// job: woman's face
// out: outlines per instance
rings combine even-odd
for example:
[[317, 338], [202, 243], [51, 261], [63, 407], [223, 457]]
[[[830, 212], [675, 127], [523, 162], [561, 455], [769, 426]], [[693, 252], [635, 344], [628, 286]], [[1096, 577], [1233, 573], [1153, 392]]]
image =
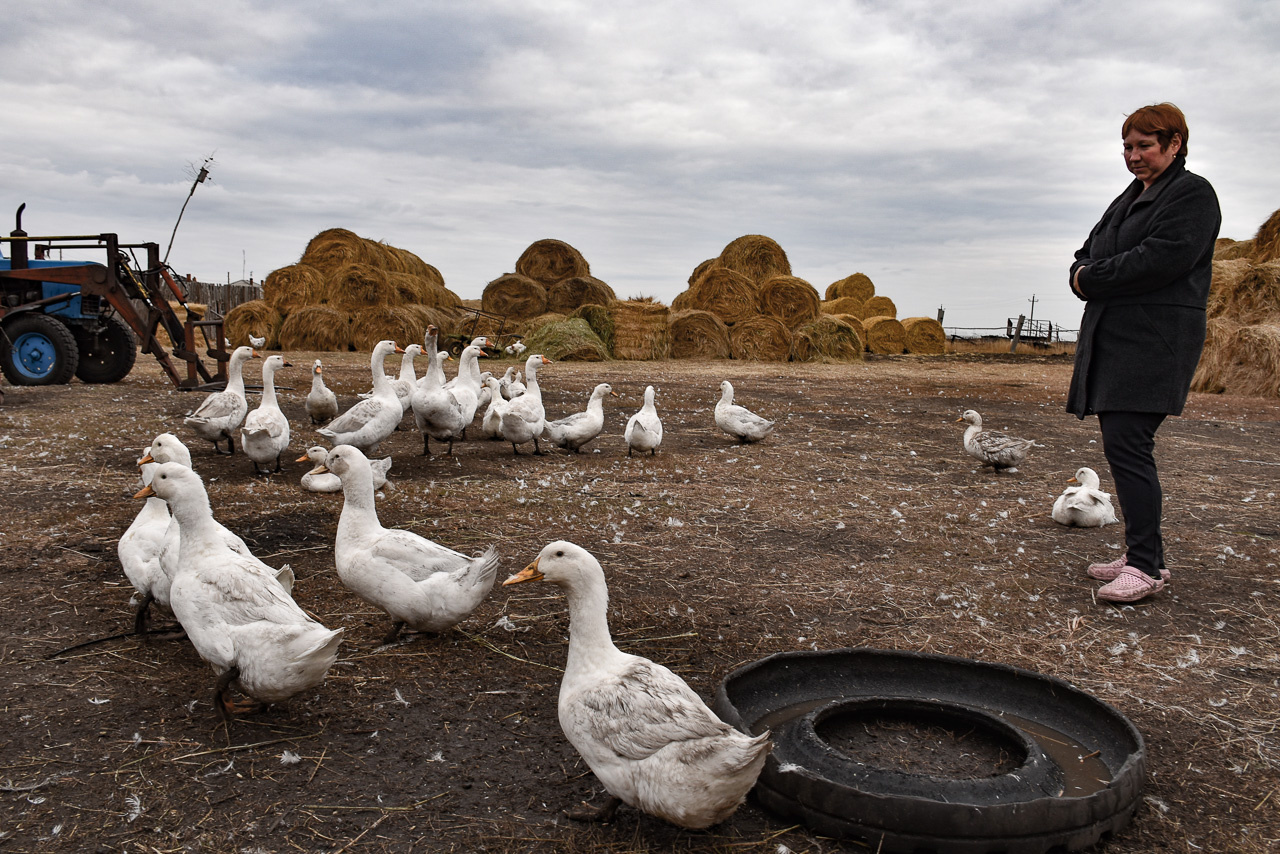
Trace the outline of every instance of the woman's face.
[[1167, 148], [1162, 150], [1157, 136], [1132, 130], [1123, 139], [1123, 148], [1126, 165], [1131, 173], [1148, 187], [1173, 163], [1176, 155], [1181, 148], [1181, 136], [1175, 133]]

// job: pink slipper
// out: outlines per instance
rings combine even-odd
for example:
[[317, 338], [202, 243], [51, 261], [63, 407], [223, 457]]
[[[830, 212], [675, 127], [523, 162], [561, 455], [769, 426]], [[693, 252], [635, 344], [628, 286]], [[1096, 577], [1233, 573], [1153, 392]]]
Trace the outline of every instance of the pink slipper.
[[1097, 592], [1097, 597], [1104, 601], [1124, 603], [1135, 602], [1162, 591], [1165, 586], [1165, 579], [1155, 579], [1143, 572], [1130, 566], [1125, 566], [1120, 570], [1115, 579], [1104, 585]]
[[[1123, 568], [1127, 565], [1127, 553], [1117, 559], [1106, 563], [1096, 563], [1089, 565], [1086, 572], [1089, 577], [1103, 581], [1112, 581], [1118, 576]], [[1168, 582], [1171, 578], [1171, 572], [1166, 568], [1161, 568], [1160, 574], [1163, 581]]]

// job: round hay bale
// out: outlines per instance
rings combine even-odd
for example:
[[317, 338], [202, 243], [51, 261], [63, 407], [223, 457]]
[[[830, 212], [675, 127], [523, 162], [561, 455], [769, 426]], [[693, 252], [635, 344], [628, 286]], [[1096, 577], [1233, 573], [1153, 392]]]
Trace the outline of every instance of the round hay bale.
[[773, 276], [762, 283], [757, 294], [757, 307], [761, 313], [771, 315], [781, 320], [792, 330], [817, 318], [820, 312], [820, 301], [818, 292], [809, 282], [797, 277], [787, 275]]
[[384, 251], [389, 257], [395, 270], [425, 279], [434, 284], [443, 287], [445, 283], [442, 275], [437, 268], [425, 262], [418, 256], [410, 251], [383, 244]]
[[548, 312], [533, 318], [529, 319], [521, 323], [519, 327], [519, 334], [527, 338], [534, 334], [541, 327], [550, 323], [558, 323], [566, 321], [568, 319], [566, 315], [554, 312]]
[[692, 300], [692, 289], [687, 289], [676, 296], [672, 301], [670, 307], [672, 311], [680, 311], [693, 309]]
[[547, 287], [567, 278], [589, 276], [590, 272], [588, 263], [577, 249], [565, 242], [551, 239], [542, 239], [534, 242], [524, 251], [516, 262], [515, 271], [519, 274], [542, 284]]
[[614, 329], [613, 353], [616, 358], [632, 360], [654, 360], [668, 358], [670, 353], [669, 309], [660, 303], [635, 300], [616, 300], [607, 307]]
[[1277, 210], [1262, 224], [1252, 241], [1252, 259], [1257, 263], [1263, 263], [1275, 260], [1280, 260], [1280, 210]]
[[837, 314], [832, 316], [841, 321], [851, 326], [857, 334], [865, 349], [866, 333], [862, 320], [858, 316], [851, 314]]
[[[420, 325], [424, 333], [427, 325], [434, 325], [439, 329], [440, 335], [451, 335], [460, 331], [460, 314], [456, 311], [420, 304], [409, 304], [401, 307], [404, 311], [413, 315], [415, 324]], [[422, 340], [420, 335], [417, 340], [409, 343], [418, 343]]]
[[824, 314], [797, 329], [794, 336], [791, 358], [796, 361], [849, 362], [862, 360], [864, 347], [862, 339], [855, 327], [833, 315]]
[[736, 238], [726, 245], [718, 259], [720, 265], [744, 275], [753, 283], [757, 285], [776, 275], [791, 275], [791, 268], [785, 252], [779, 244], [770, 238], [762, 235], [750, 234]]
[[612, 288], [604, 282], [591, 276], [575, 276], [557, 282], [548, 289], [548, 311], [570, 314], [580, 306], [588, 304], [606, 305], [617, 298]]
[[1238, 241], [1228, 238], [1218, 238], [1215, 244], [1213, 261], [1226, 261], [1252, 258], [1254, 245], [1252, 240]]
[[423, 277], [405, 272], [393, 272], [386, 272], [388, 284], [397, 294], [400, 303], [419, 303], [428, 304], [433, 295], [433, 283]]
[[606, 347], [611, 355], [614, 350], [614, 324], [612, 316], [605, 305], [588, 303], [580, 306], [571, 313], [570, 319], [584, 319]]
[[694, 308], [715, 313], [725, 324], [730, 325], [756, 315], [756, 285], [747, 276], [726, 267], [713, 267], [708, 269], [688, 292], [688, 301], [681, 301], [680, 309]]
[[1212, 277], [1207, 306], [1207, 313], [1209, 318], [1219, 317], [1228, 311], [1230, 297], [1238, 286], [1240, 280], [1250, 269], [1252, 262], [1247, 258], [1238, 258], [1222, 260], [1216, 258], [1212, 263]]
[[326, 291], [325, 280], [320, 270], [308, 264], [300, 263], [279, 268], [269, 273], [263, 283], [263, 298], [282, 315], [286, 316], [298, 308], [319, 303]]
[[392, 284], [388, 274], [383, 268], [369, 263], [353, 262], [339, 268], [331, 274], [327, 282], [326, 293], [328, 303], [345, 311], [352, 312], [368, 307], [403, 304], [404, 300]]
[[912, 317], [901, 320], [905, 336], [905, 348], [908, 353], [930, 355], [944, 355], [947, 351], [947, 341], [945, 332], [942, 326], [936, 319], [928, 317]]
[[792, 334], [789, 328], [779, 319], [770, 315], [755, 315], [735, 324], [730, 331], [730, 347], [731, 357], [738, 360], [779, 362], [788, 360], [792, 347]]
[[845, 278], [832, 283], [826, 290], [824, 298], [828, 301], [846, 297], [857, 299], [861, 304], [875, 295], [875, 289], [871, 279], [863, 273], [857, 272]]
[[821, 302], [820, 307], [821, 313], [835, 315], [858, 315], [862, 308], [863, 302], [854, 297], [838, 297], [838, 298]]
[[900, 354], [904, 352], [905, 346], [905, 331], [901, 322], [892, 317], [886, 316], [875, 316], [863, 319], [866, 346], [869, 351], [876, 354]]
[[1280, 395], [1280, 324], [1259, 324], [1242, 327], [1238, 330], [1232, 343], [1236, 354], [1235, 360], [1238, 372], [1226, 377], [1226, 388], [1233, 393], [1274, 398]]
[[507, 273], [487, 284], [482, 295], [482, 309], [493, 314], [506, 316], [509, 321], [521, 321], [546, 313], [547, 309], [547, 292], [545, 287], [537, 281], [518, 273]]
[[335, 228], [322, 231], [310, 240], [301, 258], [302, 263], [310, 264], [326, 275], [330, 275], [347, 264], [356, 263], [380, 265], [384, 260], [384, 254], [376, 244], [363, 238], [346, 229]]
[[1221, 317], [1210, 317], [1206, 325], [1206, 338], [1191, 386], [1191, 390], [1196, 392], [1220, 394], [1226, 390], [1223, 380], [1230, 357], [1230, 344], [1239, 325], [1228, 319]]
[[1252, 264], [1233, 282], [1228, 281], [1222, 294], [1225, 301], [1223, 313], [1242, 325], [1251, 325], [1272, 322], [1280, 318], [1280, 260]]
[[887, 317], [896, 318], [897, 312], [896, 306], [890, 298], [883, 296], [872, 296], [863, 303], [860, 314], [863, 318], [875, 317]]
[[232, 308], [224, 317], [224, 336], [230, 340], [232, 348], [249, 344], [249, 336], [266, 338], [265, 349], [277, 349], [279, 345], [279, 332], [284, 317], [265, 300], [252, 300], [240, 304]]
[[728, 327], [712, 312], [694, 309], [673, 312], [669, 316], [669, 323], [672, 359], [699, 358], [726, 359], [731, 357], [730, 335]]
[[357, 351], [370, 351], [381, 340], [392, 340], [402, 348], [414, 343], [422, 342], [426, 326], [422, 314], [406, 306], [383, 306], [364, 307], [352, 315], [350, 327], [351, 342]]
[[351, 318], [349, 313], [328, 305], [314, 305], [301, 308], [288, 315], [281, 326], [279, 336], [280, 347], [284, 350], [325, 351], [346, 351], [351, 349], [351, 336], [350, 332]]
[[688, 278], [687, 283], [690, 288], [706, 270], [713, 266], [718, 265], [720, 259], [716, 258], [710, 258], [698, 264]]
[[529, 348], [528, 353], [539, 353], [554, 361], [604, 361], [610, 358], [608, 349], [583, 318], [562, 319], [541, 325], [533, 334], [526, 337], [523, 343]]

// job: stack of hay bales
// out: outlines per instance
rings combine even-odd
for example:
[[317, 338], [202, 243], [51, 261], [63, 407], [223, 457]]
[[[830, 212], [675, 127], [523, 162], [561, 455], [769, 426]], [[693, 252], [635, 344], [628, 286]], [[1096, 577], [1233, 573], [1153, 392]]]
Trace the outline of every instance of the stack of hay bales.
[[403, 345], [420, 341], [428, 323], [449, 332], [459, 319], [460, 299], [446, 287], [440, 271], [409, 251], [360, 237], [349, 230], [337, 228], [321, 232], [309, 242], [299, 262], [273, 271], [263, 282], [264, 299], [244, 303], [229, 311], [224, 323], [227, 335], [233, 345], [245, 344], [249, 333], [268, 338], [267, 348], [314, 350], [369, 350], [378, 340], [392, 339]]
[[940, 322], [928, 317], [910, 317], [898, 321], [896, 304], [889, 297], [876, 294], [873, 282], [864, 273], [855, 273], [828, 285], [821, 308], [823, 313], [840, 317], [848, 321], [857, 320], [861, 326], [862, 337], [868, 351], [881, 354], [906, 353], [930, 355], [946, 354], [946, 337]]
[[1219, 240], [1215, 250], [1212, 282], [1208, 305], [1208, 327], [1205, 345], [1192, 385], [1194, 391], [1273, 397], [1280, 396], [1280, 209], [1265, 221], [1252, 241]]

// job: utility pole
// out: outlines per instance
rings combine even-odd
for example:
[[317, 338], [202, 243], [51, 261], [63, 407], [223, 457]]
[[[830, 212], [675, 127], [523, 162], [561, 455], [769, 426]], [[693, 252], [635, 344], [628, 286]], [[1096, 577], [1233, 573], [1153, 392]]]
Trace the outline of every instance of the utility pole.
[[1028, 318], [1029, 323], [1034, 320], [1034, 307], [1037, 300], [1036, 296], [1037, 295], [1033, 294], [1029, 301], [1031, 304], [1031, 309], [1030, 314]]

